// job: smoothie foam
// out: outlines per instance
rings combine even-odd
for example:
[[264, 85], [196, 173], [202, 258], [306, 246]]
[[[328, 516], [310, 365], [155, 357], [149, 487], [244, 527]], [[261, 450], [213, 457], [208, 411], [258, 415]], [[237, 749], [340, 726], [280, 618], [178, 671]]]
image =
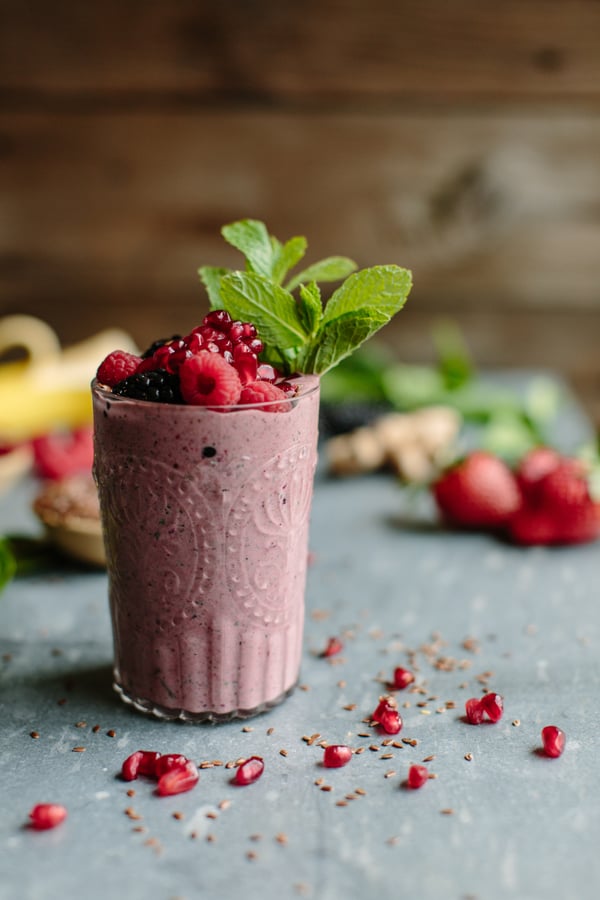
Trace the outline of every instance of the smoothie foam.
[[99, 490], [108, 565], [115, 654], [115, 685], [125, 698], [139, 708], [169, 717], [208, 719], [254, 713], [281, 700], [298, 680], [302, 645], [309, 517], [317, 452], [319, 381], [314, 375], [299, 378], [300, 392], [286, 411], [272, 412], [241, 405], [223, 412], [195, 406], [154, 403], [120, 397], [94, 384], [95, 457], [94, 470]]

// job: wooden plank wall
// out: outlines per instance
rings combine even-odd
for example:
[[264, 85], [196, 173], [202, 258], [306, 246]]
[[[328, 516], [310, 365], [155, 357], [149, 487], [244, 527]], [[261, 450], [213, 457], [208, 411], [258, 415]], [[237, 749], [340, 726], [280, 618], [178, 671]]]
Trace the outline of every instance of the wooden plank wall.
[[236, 264], [237, 256], [220, 241], [219, 225], [245, 215], [264, 219], [281, 239], [299, 233], [308, 236], [310, 260], [334, 252], [353, 256], [360, 265], [397, 261], [414, 269], [415, 286], [408, 305], [384, 337], [402, 360], [425, 361], [432, 357], [431, 326], [441, 315], [461, 325], [476, 360], [483, 366], [542, 366], [556, 369], [569, 378], [600, 425], [600, 5], [594, 0], [506, 0], [501, 4], [469, 0], [241, 0], [105, 0], [100, 4], [63, 0], [2, 0], [0, 38], [0, 312], [27, 311], [48, 319], [67, 343], [112, 323], [126, 327], [140, 344], [195, 324], [207, 305], [194, 273], [199, 263]]

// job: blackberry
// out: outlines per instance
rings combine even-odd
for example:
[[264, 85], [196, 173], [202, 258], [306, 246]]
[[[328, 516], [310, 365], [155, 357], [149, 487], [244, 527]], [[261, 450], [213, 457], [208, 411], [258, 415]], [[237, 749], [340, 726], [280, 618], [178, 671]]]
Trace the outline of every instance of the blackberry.
[[164, 403], [180, 404], [184, 402], [181, 393], [178, 375], [170, 373], [163, 369], [134, 374], [126, 378], [113, 387], [113, 393], [129, 398]]
[[172, 341], [179, 340], [181, 339], [181, 335], [176, 334], [169, 338], [161, 339], [157, 340], [141, 354], [141, 358], [144, 359], [152, 357], [156, 350], [168, 343]]

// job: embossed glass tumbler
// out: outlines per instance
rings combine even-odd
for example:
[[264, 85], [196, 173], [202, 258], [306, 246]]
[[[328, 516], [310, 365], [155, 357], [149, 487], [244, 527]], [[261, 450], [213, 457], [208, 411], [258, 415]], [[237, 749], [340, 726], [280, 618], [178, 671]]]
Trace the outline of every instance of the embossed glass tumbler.
[[94, 472], [99, 492], [109, 580], [109, 592], [115, 654], [114, 686], [125, 702], [161, 718], [200, 721], [247, 717], [269, 708], [287, 697], [298, 681], [302, 648], [309, 519], [317, 454], [319, 383], [315, 376], [299, 378], [300, 391], [290, 401], [219, 409], [148, 402], [121, 397], [93, 383], [95, 450]]

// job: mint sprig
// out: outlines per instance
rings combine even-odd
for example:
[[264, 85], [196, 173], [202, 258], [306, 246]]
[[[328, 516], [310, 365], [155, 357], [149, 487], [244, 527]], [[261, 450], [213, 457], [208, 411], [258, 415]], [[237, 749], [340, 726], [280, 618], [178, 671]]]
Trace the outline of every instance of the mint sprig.
[[[287, 375], [293, 372], [324, 374], [349, 355], [383, 326], [403, 307], [411, 287], [411, 272], [394, 265], [377, 266], [359, 271], [352, 260], [341, 256], [328, 257], [305, 268], [285, 281], [288, 274], [305, 255], [307, 244], [305, 237], [296, 236], [284, 243], [268, 233], [265, 223], [255, 220], [242, 220], [223, 227], [222, 234], [226, 241], [242, 252], [245, 258], [245, 271], [236, 271], [210, 266], [200, 267], [199, 275], [207, 290], [211, 309], [226, 309], [233, 318], [255, 323], [265, 347], [262, 357]], [[344, 281], [333, 293], [323, 308], [318, 282]], [[298, 288], [297, 298], [292, 292]]]

